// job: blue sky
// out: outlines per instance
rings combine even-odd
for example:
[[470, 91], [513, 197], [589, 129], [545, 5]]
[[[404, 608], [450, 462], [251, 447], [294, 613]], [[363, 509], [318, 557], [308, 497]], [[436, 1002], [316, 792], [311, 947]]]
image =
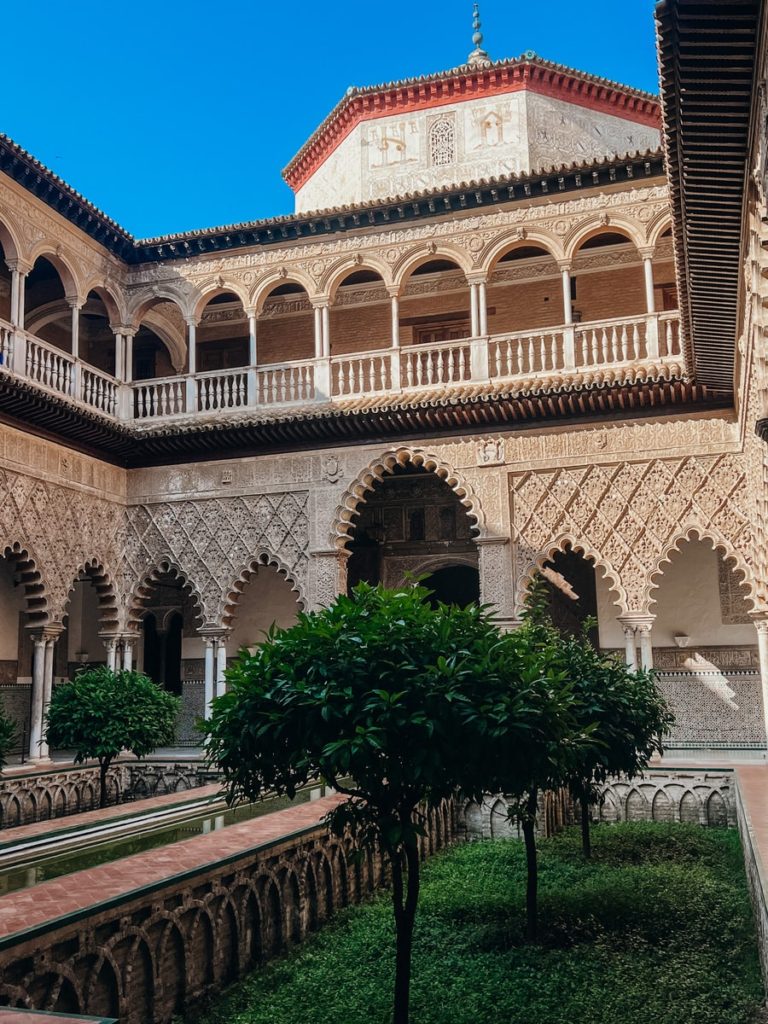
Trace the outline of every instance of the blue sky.
[[[129, 0], [112, 4], [93, 0], [42, 0], [37, 4], [8, 4], [3, 13], [4, 70], [5, 89], [0, 103], [0, 128], [136, 236], [149, 236], [293, 212], [292, 195], [279, 172], [351, 84], [362, 86], [450, 68], [464, 61], [471, 48], [471, 2], [456, 0], [424, 3], [396, 0], [375, 4], [305, 2], [261, 4], [256, 0], [232, 0], [218, 4], [196, 0]], [[652, 0], [598, 0], [586, 5], [567, 0], [527, 3], [516, 0], [481, 0], [484, 45], [493, 59], [518, 55], [529, 48], [545, 58], [654, 92], [658, 90]]]

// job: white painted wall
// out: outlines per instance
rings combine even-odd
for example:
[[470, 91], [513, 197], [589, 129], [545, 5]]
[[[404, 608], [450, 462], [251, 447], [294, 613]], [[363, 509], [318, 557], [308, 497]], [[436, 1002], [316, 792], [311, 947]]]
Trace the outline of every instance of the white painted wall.
[[[659, 581], [659, 587], [654, 592], [657, 601], [650, 608], [656, 616], [652, 632], [653, 646], [658, 647], [671, 647], [675, 645], [674, 634], [684, 634], [690, 637], [690, 647], [726, 645], [756, 645], [756, 633], [753, 624], [723, 625], [718, 580], [718, 555], [708, 542], [695, 540], [684, 544], [679, 552], [674, 552]], [[622, 648], [624, 643], [623, 633], [616, 619], [618, 612], [606, 583], [598, 571], [597, 590], [600, 644], [605, 647]]]
[[[523, 91], [494, 97], [473, 99], [360, 122], [296, 193], [296, 212], [305, 212], [390, 197], [481, 179], [653, 148], [660, 144], [660, 131], [615, 116], [591, 111], [575, 104]], [[430, 131], [435, 121], [446, 117], [453, 124], [455, 135], [455, 157], [450, 163], [434, 166], [430, 151]]]

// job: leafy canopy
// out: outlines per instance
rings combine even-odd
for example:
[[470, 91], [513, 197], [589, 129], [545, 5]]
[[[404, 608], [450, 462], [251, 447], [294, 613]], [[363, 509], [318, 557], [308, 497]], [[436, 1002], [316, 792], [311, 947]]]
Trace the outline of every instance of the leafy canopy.
[[16, 739], [16, 727], [14, 722], [7, 714], [0, 703], [0, 770], [6, 766], [8, 756], [11, 752], [14, 743]]
[[433, 806], [460, 787], [469, 796], [480, 797], [487, 788], [487, 740], [497, 731], [520, 743], [535, 725], [542, 697], [537, 679], [514, 662], [516, 652], [482, 607], [429, 606], [429, 591], [416, 585], [390, 591], [363, 583], [322, 610], [300, 615], [293, 627], [273, 631], [254, 653], [244, 651], [228, 673], [229, 692], [217, 699], [207, 727], [210, 757], [222, 768], [232, 798], [256, 799], [271, 789], [291, 796], [307, 781], [320, 777], [356, 800], [347, 802], [334, 814], [333, 827], [350, 826], [360, 839], [383, 838], [390, 848], [414, 842], [411, 809], [423, 801]]
[[172, 744], [175, 736], [175, 725], [180, 707], [180, 699], [163, 690], [144, 674], [132, 671], [114, 672], [104, 667], [82, 671], [70, 682], [55, 688], [47, 714], [47, 741], [54, 747], [74, 750], [77, 763], [93, 757], [101, 761], [110, 761], [124, 749], [140, 757], [146, 756], [159, 746]]

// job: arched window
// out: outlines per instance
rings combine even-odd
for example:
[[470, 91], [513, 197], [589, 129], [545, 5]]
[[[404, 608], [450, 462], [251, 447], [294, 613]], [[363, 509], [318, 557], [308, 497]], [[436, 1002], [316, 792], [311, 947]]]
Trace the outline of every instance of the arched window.
[[430, 161], [433, 166], [443, 166], [453, 163], [455, 159], [455, 133], [453, 124], [448, 118], [441, 118], [431, 125], [429, 136], [430, 146]]

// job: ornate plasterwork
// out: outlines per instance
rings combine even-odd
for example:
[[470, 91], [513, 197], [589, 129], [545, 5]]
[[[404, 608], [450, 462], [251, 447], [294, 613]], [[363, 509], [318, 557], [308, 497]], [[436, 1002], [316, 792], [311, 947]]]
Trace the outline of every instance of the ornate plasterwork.
[[569, 543], [593, 559], [609, 580], [622, 614], [648, 614], [655, 581], [672, 549], [692, 535], [710, 539], [742, 573], [751, 597], [755, 598], [753, 563], [753, 532], [746, 490], [746, 464], [741, 457], [692, 455], [683, 458], [572, 467], [536, 472], [515, 473], [510, 475], [513, 533], [520, 554], [516, 585], [518, 606], [530, 576], [556, 550]]
[[188, 582], [198, 602], [204, 627], [219, 628], [230, 611], [232, 593], [253, 561], [273, 561], [286, 572], [302, 600], [306, 601], [308, 523], [306, 490], [289, 492], [144, 504], [128, 508], [124, 554], [121, 569], [124, 593], [131, 593], [128, 614], [135, 622], [141, 603], [141, 582], [163, 565], [171, 566]]
[[469, 481], [460, 473], [434, 455], [420, 448], [401, 447], [386, 451], [372, 460], [368, 465], [346, 489], [336, 510], [329, 540], [332, 546], [342, 549], [349, 538], [352, 521], [359, 503], [365, 501], [365, 494], [370, 491], [376, 482], [393, 471], [396, 466], [411, 463], [435, 473], [453, 489], [473, 521], [480, 537], [485, 534], [485, 517], [477, 497]]

